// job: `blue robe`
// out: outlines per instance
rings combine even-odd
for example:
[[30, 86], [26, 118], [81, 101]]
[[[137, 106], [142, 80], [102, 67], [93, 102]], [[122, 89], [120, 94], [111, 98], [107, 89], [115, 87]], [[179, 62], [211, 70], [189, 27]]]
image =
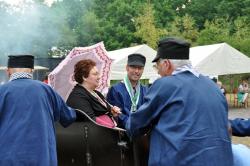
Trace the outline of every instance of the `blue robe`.
[[29, 79], [17, 79], [0, 86], [0, 166], [7, 166], [57, 166], [56, 138], [55, 137], [55, 127], [54, 122], [58, 121], [65, 127], [75, 120], [75, 112], [67, 106], [60, 96], [50, 87], [42, 82]]
[[234, 159], [234, 166], [250, 166], [250, 160], [249, 156], [250, 154], [250, 150], [246, 145], [238, 144], [232, 144], [233, 155]]
[[232, 166], [233, 162], [231, 142], [228, 130], [228, 118], [228, 107], [225, 98], [216, 85], [209, 79], [201, 75], [199, 78], [187, 71], [175, 75], [161, 78], [155, 81], [144, 98], [144, 103], [137, 112], [131, 114], [127, 122], [126, 127], [128, 134], [133, 137], [141, 135], [145, 133], [147, 128], [151, 126], [151, 130], [149, 160], [149, 166]]
[[[108, 92], [107, 97], [107, 101], [111, 104], [120, 108], [122, 113], [118, 118], [118, 126], [124, 128], [131, 111], [130, 111], [132, 103], [128, 92], [126, 89], [125, 85], [123, 82], [119, 82], [111, 87]], [[147, 89], [146, 86], [141, 85], [140, 88], [140, 95], [137, 107], [138, 109], [143, 103], [143, 98], [145, 94]]]
[[232, 134], [235, 136], [250, 136], [250, 119], [245, 120], [247, 119], [245, 119], [237, 118], [233, 120], [230, 120], [230, 122], [232, 129]]

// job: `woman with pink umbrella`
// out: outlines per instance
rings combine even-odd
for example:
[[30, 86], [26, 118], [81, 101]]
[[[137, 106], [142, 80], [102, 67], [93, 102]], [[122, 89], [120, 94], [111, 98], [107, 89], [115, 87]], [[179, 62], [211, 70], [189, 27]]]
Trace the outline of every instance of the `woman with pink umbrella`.
[[[99, 91], [95, 90], [98, 86], [99, 85], [100, 75], [98, 70], [94, 61], [90, 59], [85, 59], [87, 60], [81, 60], [77, 62], [74, 68], [74, 78], [77, 83], [70, 94], [67, 100], [67, 104], [73, 108], [78, 109], [84, 111], [87, 115], [98, 123], [104, 125], [106, 124], [102, 124], [103, 117], [104, 118], [115, 116], [113, 117], [115, 117], [121, 113], [119, 108], [115, 106], [111, 106], [106, 100], [105, 98]], [[77, 118], [77, 120], [84, 121], [85, 119], [86, 118], [78, 113]], [[115, 127], [111, 125], [106, 127]]]

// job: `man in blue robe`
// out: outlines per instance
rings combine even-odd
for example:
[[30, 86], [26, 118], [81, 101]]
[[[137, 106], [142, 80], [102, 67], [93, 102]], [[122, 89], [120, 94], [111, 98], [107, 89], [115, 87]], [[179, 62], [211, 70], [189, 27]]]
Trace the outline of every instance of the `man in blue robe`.
[[232, 144], [232, 148], [234, 161], [234, 166], [250, 166], [250, 157], [249, 159], [250, 150], [246, 145], [238, 144]]
[[[121, 113], [118, 117], [118, 126], [125, 129], [125, 125], [129, 116], [130, 116], [131, 112], [136, 112], [139, 107], [143, 104], [143, 98], [145, 94], [147, 89], [146, 86], [141, 85], [140, 80], [141, 76], [143, 72], [146, 60], [146, 59], [143, 55], [139, 54], [129, 54], [128, 59], [126, 67], [127, 74], [123, 81], [116, 84], [111, 87], [107, 95], [107, 101], [111, 104], [117, 106], [121, 109]], [[147, 152], [145, 153], [147, 150], [144, 145], [143, 141], [148, 139], [143, 137], [141, 138], [133, 139], [131, 148], [133, 148], [134, 164], [136, 166], [143, 165], [141, 166], [147, 165], [147, 162], [148, 154]], [[130, 140], [126, 137], [124, 139]]]
[[142, 104], [143, 102], [143, 98], [146, 92], [146, 86], [141, 85], [140, 80], [141, 76], [143, 72], [146, 60], [146, 59], [143, 55], [139, 54], [132, 54], [128, 56], [128, 59], [126, 68], [127, 74], [123, 81], [116, 84], [111, 87], [108, 92], [107, 97], [107, 101], [111, 104], [117, 106], [121, 109], [121, 113], [118, 118], [118, 126], [124, 128], [128, 118], [131, 112], [135, 112]]
[[182, 40], [175, 38], [165, 38], [159, 42], [158, 47], [157, 54], [153, 62], [156, 62], [156, 67], [159, 73], [162, 77], [154, 82], [151, 86], [148, 92], [144, 98], [144, 103], [136, 112], [132, 113], [128, 119], [126, 126], [127, 131], [130, 136], [135, 137], [143, 134], [151, 128], [149, 166], [233, 166], [233, 160], [231, 144], [231, 140], [227, 129], [228, 125], [228, 107], [225, 98], [216, 85], [208, 78], [198, 73], [193, 69], [189, 60], [189, 50], [190, 44]]
[[250, 119], [247, 119], [237, 118], [233, 120], [230, 120], [230, 124], [232, 129], [232, 135], [237, 136], [250, 136]]
[[10, 78], [10, 81], [0, 87], [0, 166], [19, 166], [23, 165], [28, 166], [57, 166], [57, 158], [55, 132], [55, 121], [59, 121], [62, 125], [66, 127], [75, 120], [75, 112], [67, 106], [60, 96], [49, 86], [39, 81], [32, 80], [32, 72], [34, 65], [34, 57], [30, 55], [19, 55], [14, 56], [9, 56], [7, 72]]
[[[250, 164], [250, 157], [249, 159], [250, 150], [246, 145], [238, 144], [232, 144], [232, 149], [234, 161], [234, 166], [249, 166]], [[233, 130], [231, 125], [232, 124], [235, 125], [235, 121], [236, 122], [243, 121], [247, 122], [247, 120], [237, 118], [237, 120], [232, 120], [228, 121], [232, 123], [229, 125], [229, 132], [231, 136], [233, 134]], [[241, 134], [243, 133], [239, 134], [240, 133], [236, 134], [235, 132], [238, 132], [236, 131], [234, 131], [234, 133], [234, 135], [241, 136], [246, 136], [247, 134], [247, 133], [245, 134]], [[235, 130], [235, 126], [234, 125], [234, 129]]]

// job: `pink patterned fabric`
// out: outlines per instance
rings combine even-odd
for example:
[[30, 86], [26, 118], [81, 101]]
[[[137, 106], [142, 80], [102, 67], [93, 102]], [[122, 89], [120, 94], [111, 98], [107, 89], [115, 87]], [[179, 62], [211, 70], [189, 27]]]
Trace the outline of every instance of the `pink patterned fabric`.
[[63, 98], [66, 101], [71, 91], [76, 83], [73, 78], [74, 69], [74, 65], [79, 61], [85, 59], [91, 59], [96, 62], [97, 66], [98, 69], [101, 75], [100, 84], [98, 88], [96, 89], [103, 93], [108, 87], [109, 78], [110, 74], [110, 69], [112, 61], [108, 56], [105, 48], [103, 42], [101, 42], [94, 45], [87, 47], [75, 47], [65, 58], [49, 75], [48, 78], [49, 85], [51, 85]]

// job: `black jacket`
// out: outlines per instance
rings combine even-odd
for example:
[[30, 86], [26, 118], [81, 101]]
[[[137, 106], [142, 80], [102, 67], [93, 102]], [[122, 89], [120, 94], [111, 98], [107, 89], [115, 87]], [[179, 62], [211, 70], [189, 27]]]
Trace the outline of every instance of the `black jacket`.
[[[95, 93], [106, 103], [107, 107], [106, 107], [98, 101], [99, 100], [95, 97], [87, 90], [82, 86], [78, 84], [73, 88], [73, 89], [68, 98], [67, 101], [68, 106], [69, 106], [75, 109], [79, 109], [83, 111], [93, 119], [95, 120], [95, 117], [102, 115], [108, 112], [110, 112], [111, 108], [105, 99], [105, 97], [99, 92], [95, 90]], [[77, 120], [81, 120], [81, 121], [85, 119], [83, 116], [78, 113], [77, 114]]]

